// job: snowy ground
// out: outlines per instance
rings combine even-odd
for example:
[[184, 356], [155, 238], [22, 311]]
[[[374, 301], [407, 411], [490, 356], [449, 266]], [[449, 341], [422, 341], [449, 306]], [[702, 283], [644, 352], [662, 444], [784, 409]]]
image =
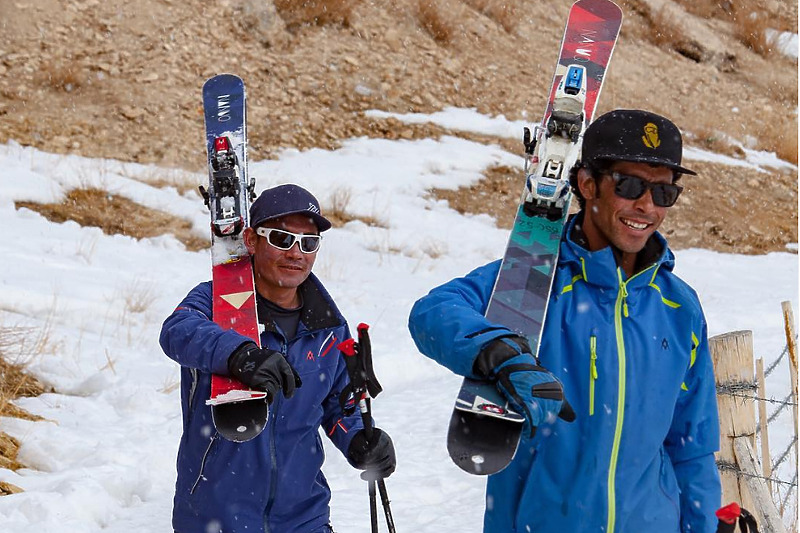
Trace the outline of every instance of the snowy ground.
[[[210, 254], [188, 252], [171, 235], [139, 241], [71, 223], [53, 224], [30, 210], [14, 210], [14, 200], [54, 201], [72, 187], [94, 185], [192, 220], [200, 236], [207, 232], [207, 214], [197, 194], [150, 187], [138, 181], [164, 171], [153, 167], [46, 154], [11, 143], [0, 147], [0, 219], [6, 238], [1, 241], [0, 327], [25, 327], [27, 343], [20, 351], [24, 359], [39, 340], [45, 347], [30, 361], [30, 369], [59, 392], [17, 402], [46, 421], [37, 422], [0, 418], [0, 429], [22, 441], [19, 460], [31, 467], [17, 472], [0, 469], [0, 479], [24, 488], [24, 493], [0, 498], [0, 523], [4, 532], [169, 531], [175, 460], [180, 428], [178, 367], [162, 353], [156, 341], [162, 321], [192, 286], [210, 276]], [[448, 459], [445, 448], [446, 426], [459, 379], [417, 353], [405, 326], [411, 304], [432, 287], [501, 255], [507, 236], [488, 216], [462, 216], [423, 193], [429, 187], [455, 187], [479, 180], [482, 169], [495, 164], [520, 165], [519, 158], [500, 149], [446, 136], [438, 141], [350, 140], [339, 151], [285, 151], [278, 160], [250, 164], [259, 189], [287, 181], [302, 184], [316, 193], [325, 206], [336, 191], [351, 190], [350, 212], [376, 218], [387, 227], [370, 227], [355, 221], [327, 233], [315, 268], [351, 323], [370, 323], [376, 371], [385, 391], [374, 403], [375, 418], [394, 438], [400, 466], [387, 485], [399, 531], [468, 533], [481, 531], [484, 480], [462, 473]], [[785, 347], [780, 301], [789, 300], [798, 314], [798, 257], [793, 252], [744, 257], [699, 250], [677, 252], [677, 272], [696, 288], [705, 307], [711, 335], [742, 329], [753, 330], [756, 355], [771, 363]], [[333, 523], [338, 531], [368, 531], [369, 516], [366, 486], [333, 447], [329, 447], [325, 471], [334, 490]], [[772, 424], [770, 436], [774, 454], [784, 450], [791, 437], [791, 413], [787, 410]], [[768, 395], [782, 399], [790, 389], [786, 362], [768, 378]], [[477, 119], [470, 110], [450, 110], [434, 118], [465, 129]], [[485, 116], [487, 130], [507, 127]], [[778, 474], [789, 480], [794, 465], [786, 465]], [[752, 164], [781, 164], [757, 157]]]

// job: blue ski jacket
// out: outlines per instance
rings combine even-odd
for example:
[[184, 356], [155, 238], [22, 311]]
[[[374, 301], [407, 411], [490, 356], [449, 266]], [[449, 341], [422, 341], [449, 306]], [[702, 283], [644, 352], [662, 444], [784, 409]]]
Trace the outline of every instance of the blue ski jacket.
[[337, 348], [338, 343], [351, 337], [348, 325], [318, 279], [313, 274], [299, 287], [304, 304], [295, 339], [287, 339], [259, 305], [259, 318], [265, 328], [261, 335], [262, 346], [281, 351], [302, 379], [302, 385], [289, 400], [279, 394], [271, 406], [266, 427], [258, 437], [243, 443], [228, 442], [216, 432], [209, 407], [204, 402], [209, 398], [211, 373], [227, 374], [227, 358], [235, 349], [249, 339], [229, 330], [224, 330], [212, 321], [212, 291], [210, 282], [202, 283], [192, 290], [163, 324], [160, 340], [164, 353], [181, 365], [181, 390], [183, 429], [177, 460], [177, 479], [173, 513], [173, 527], [176, 532], [271, 533], [328, 533], [330, 490], [321, 469], [325, 455], [319, 432], [320, 426], [339, 450], [346, 454], [351, 439], [363, 426], [359, 413], [344, 418], [339, 403], [339, 395], [349, 381], [344, 360]]
[[[714, 533], [717, 523], [714, 513], [721, 503], [721, 487], [714, 456], [720, 441], [714, 376], [708, 345], [705, 319], [695, 292], [672, 273], [675, 258], [657, 232], [650, 240], [657, 245], [655, 262], [627, 279], [609, 247], [592, 253], [567, 237], [563, 238], [538, 356], [542, 365], [558, 377], [577, 417], [572, 424], [559, 419], [539, 427], [533, 439], [524, 434], [511, 465], [488, 478], [484, 527], [486, 533], [602, 532], [607, 533]], [[500, 324], [489, 323], [484, 316], [500, 266], [499, 260], [434, 289], [414, 305], [408, 323], [419, 351], [460, 375], [473, 376], [473, 362], [481, 348], [494, 339], [514, 333]], [[575, 217], [568, 224], [564, 235], [571, 235]]]

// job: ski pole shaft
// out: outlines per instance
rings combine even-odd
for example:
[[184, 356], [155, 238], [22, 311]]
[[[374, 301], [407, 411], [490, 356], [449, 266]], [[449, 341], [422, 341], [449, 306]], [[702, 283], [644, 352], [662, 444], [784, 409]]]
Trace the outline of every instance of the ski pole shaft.
[[378, 488], [380, 492], [381, 500], [383, 507], [389, 533], [395, 533], [395, 528], [391, 511], [390, 507], [390, 503], [384, 479], [378, 480]]
[[375, 481], [369, 481], [368, 484], [370, 511], [371, 529], [372, 533], [378, 533], [377, 502], [376, 494]]

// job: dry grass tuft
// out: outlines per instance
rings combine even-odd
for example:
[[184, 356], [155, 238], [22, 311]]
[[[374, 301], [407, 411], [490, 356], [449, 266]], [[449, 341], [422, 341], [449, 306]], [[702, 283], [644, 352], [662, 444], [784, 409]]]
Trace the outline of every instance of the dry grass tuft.
[[[22, 328], [0, 327], [0, 417], [12, 417], [30, 420], [42, 420], [42, 418], [31, 414], [11, 403], [15, 398], [37, 396], [48, 390], [44, 385], [24, 371], [24, 364], [11, 362], [7, 353], [13, 348], [18, 349], [25, 346], [28, 339], [35, 336], [35, 332], [30, 328]], [[15, 470], [24, 467], [17, 459], [20, 441], [0, 431], [0, 468]], [[20, 488], [7, 483], [0, 483], [0, 496], [21, 492]], [[41, 332], [33, 344], [32, 350], [42, 350], [47, 333]], [[35, 355], [39, 352], [30, 355]]]
[[521, 164], [519, 167], [499, 166], [487, 168], [484, 172], [484, 179], [477, 183], [456, 190], [440, 189], [432, 189], [430, 194], [437, 199], [448, 201], [451, 208], [462, 214], [470, 214], [491, 213], [496, 219], [497, 226], [501, 228], [512, 228], [516, 213], [516, 209], [525, 185], [525, 179]]
[[716, 18], [719, 19], [729, 19], [733, 4], [731, 0], [677, 0], [677, 3], [681, 5], [686, 11], [698, 17], [706, 19]]
[[519, 22], [520, 12], [520, 7], [518, 2], [507, 0], [464, 0], [466, 4], [485, 16], [496, 22], [509, 34], [513, 34], [517, 27]]
[[196, 192], [198, 184], [196, 174], [179, 169], [166, 169], [158, 168], [144, 175], [132, 176], [124, 176], [135, 180], [143, 182], [153, 187], [163, 189], [170, 188], [174, 188], [179, 194], [184, 195], [190, 191]]
[[691, 14], [706, 19], [714, 18], [731, 22], [734, 37], [756, 53], [764, 57], [768, 57], [775, 51], [775, 39], [767, 36], [766, 30], [771, 28], [779, 31], [784, 30], [791, 31], [796, 27], [792, 18], [788, 14], [792, 10], [782, 10], [778, 16], [774, 13], [768, 14], [763, 0], [676, 0], [679, 4]]
[[[10, 470], [17, 470], [23, 466], [17, 461], [18, 450], [21, 443], [18, 440], [4, 433], [0, 432], [0, 468], [4, 468]], [[0, 494], [2, 494], [3, 490], [0, 486]]]
[[768, 37], [767, 30], [772, 27], [772, 21], [767, 18], [764, 14], [746, 7], [737, 7], [734, 11], [733, 20], [734, 36], [749, 48], [758, 54], [764, 57], [769, 57], [775, 50], [775, 38]]
[[87, 78], [87, 73], [83, 68], [75, 62], [66, 64], [47, 61], [41, 64], [35, 78], [38, 83], [59, 91], [63, 91], [69, 93], [77, 90], [83, 85]]
[[776, 156], [783, 160], [798, 165], [798, 132], [796, 128], [782, 128], [776, 127], [772, 124], [767, 124], [757, 132], [758, 145], [759, 149], [770, 152], [774, 152]]
[[348, 211], [352, 197], [352, 190], [348, 188], [336, 188], [330, 199], [330, 204], [323, 207], [323, 215], [330, 220], [334, 227], [342, 226], [354, 220], [359, 220], [369, 226], [386, 228], [387, 224], [381, 221], [376, 217], [357, 215], [353, 215]]
[[667, 8], [663, 5], [659, 10], [649, 12], [648, 17], [650, 24], [650, 31], [647, 36], [650, 42], [661, 48], [678, 50], [686, 40], [683, 30], [674, 24]]
[[697, 144], [700, 148], [718, 153], [727, 155], [738, 158], [743, 158], [744, 154], [740, 147], [730, 141], [730, 139], [722, 133], [713, 124], [702, 123], [692, 129], [691, 136], [693, 144]]
[[[0, 416], [9, 416], [8, 413], [18, 408], [8, 403], [9, 400], [20, 397], [28, 397], [40, 395], [47, 389], [43, 384], [24, 372], [25, 363], [11, 362], [9, 354], [10, 349], [25, 350], [29, 357], [41, 355], [48, 345], [49, 332], [45, 331], [38, 332], [28, 327], [0, 327]], [[31, 415], [21, 417], [32, 420], [40, 419]]]
[[455, 33], [455, 27], [448, 16], [444, 12], [443, 8], [437, 0], [418, 0], [416, 6], [416, 16], [418, 21], [422, 27], [437, 43], [447, 45], [453, 40]]
[[[125, 291], [124, 297], [125, 305], [125, 309], [128, 313], [139, 314], [147, 311], [157, 299], [156, 290], [154, 286], [141, 280], [135, 280]], [[110, 358], [109, 363], [111, 364]]]
[[0, 496], [9, 495], [24, 492], [20, 488], [13, 485], [9, 483], [4, 482], [0, 482]]
[[121, 234], [137, 238], [153, 237], [172, 232], [191, 252], [209, 247], [209, 240], [197, 237], [193, 232], [191, 223], [164, 212], [148, 208], [121, 196], [115, 195], [103, 190], [89, 187], [71, 190], [61, 203], [43, 204], [32, 202], [15, 202], [17, 209], [24, 207], [36, 211], [51, 221], [59, 223], [72, 220], [83, 226], [99, 227], [106, 235]]
[[352, 22], [353, 10], [356, 4], [355, 0], [275, 0], [274, 5], [279, 15], [284, 21], [288, 29], [293, 29], [305, 25], [323, 26], [328, 25], [341, 25], [348, 28]]

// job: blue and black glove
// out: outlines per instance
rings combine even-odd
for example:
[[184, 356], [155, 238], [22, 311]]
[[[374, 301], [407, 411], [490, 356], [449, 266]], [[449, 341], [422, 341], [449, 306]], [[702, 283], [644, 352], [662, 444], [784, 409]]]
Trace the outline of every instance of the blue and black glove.
[[496, 386], [515, 410], [524, 415], [531, 428], [531, 437], [535, 433], [535, 429], [544, 422], [551, 421], [557, 416], [568, 422], [574, 421], [575, 413], [564, 396], [562, 385], [555, 376], [539, 364], [533, 355], [526, 339], [519, 336], [508, 336], [491, 341], [480, 352], [474, 363], [474, 370], [476, 374], [496, 382]]

